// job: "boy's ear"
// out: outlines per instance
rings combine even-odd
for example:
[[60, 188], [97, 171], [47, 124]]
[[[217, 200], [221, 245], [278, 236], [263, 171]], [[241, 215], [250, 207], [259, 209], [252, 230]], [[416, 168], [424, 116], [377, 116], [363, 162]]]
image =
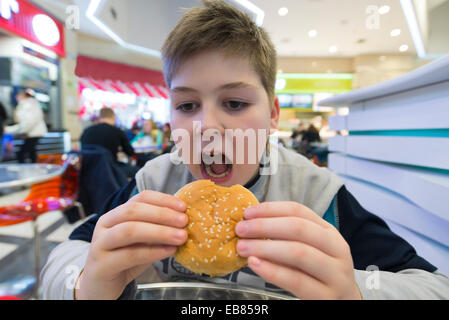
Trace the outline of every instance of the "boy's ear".
[[279, 100], [277, 95], [275, 95], [274, 100], [274, 102], [271, 110], [270, 121], [270, 129], [272, 129], [277, 130], [278, 126], [279, 119], [280, 113], [280, 109]]

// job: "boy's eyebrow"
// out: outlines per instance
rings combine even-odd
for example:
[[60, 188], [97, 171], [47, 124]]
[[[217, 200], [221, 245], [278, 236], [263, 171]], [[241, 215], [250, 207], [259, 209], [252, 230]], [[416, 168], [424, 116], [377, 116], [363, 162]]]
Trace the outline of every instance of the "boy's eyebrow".
[[[243, 88], [249, 88], [256, 89], [256, 86], [245, 82], [237, 81], [239, 82], [234, 82], [223, 85], [218, 88], [217, 91], [226, 89]], [[185, 87], [181, 86], [180, 87], [176, 87], [171, 90], [173, 92], [181, 92], [179, 93], [186, 92], [198, 92], [198, 90], [189, 87]]]

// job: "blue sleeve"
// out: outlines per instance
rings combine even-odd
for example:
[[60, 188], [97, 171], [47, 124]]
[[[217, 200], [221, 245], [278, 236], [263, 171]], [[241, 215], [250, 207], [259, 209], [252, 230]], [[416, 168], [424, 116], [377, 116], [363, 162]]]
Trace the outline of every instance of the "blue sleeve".
[[96, 224], [98, 220], [102, 215], [120, 205], [128, 201], [136, 192], [136, 182], [134, 178], [125, 186], [120, 190], [114, 194], [110, 196], [103, 206], [102, 210], [100, 210], [100, 213], [94, 215], [87, 221], [78, 227], [73, 231], [69, 237], [70, 240], [80, 240], [88, 242], [92, 242], [91, 241]]

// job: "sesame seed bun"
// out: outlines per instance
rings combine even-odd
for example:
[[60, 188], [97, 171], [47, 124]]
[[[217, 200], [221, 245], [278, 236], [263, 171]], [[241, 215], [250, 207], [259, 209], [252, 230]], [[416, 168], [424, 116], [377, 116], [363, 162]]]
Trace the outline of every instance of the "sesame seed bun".
[[198, 180], [187, 185], [180, 189], [175, 195], [187, 204], [186, 213], [189, 219], [186, 229], [188, 233], [188, 238], [185, 244], [178, 249], [174, 257], [181, 265], [195, 273], [213, 276], [222, 276], [233, 272], [247, 265], [247, 259], [239, 256], [236, 251], [236, 246], [238, 239], [234, 231], [236, 224], [243, 219], [243, 213], [245, 209], [259, 203], [256, 197], [247, 189], [239, 184], [231, 187], [222, 187], [209, 180]]

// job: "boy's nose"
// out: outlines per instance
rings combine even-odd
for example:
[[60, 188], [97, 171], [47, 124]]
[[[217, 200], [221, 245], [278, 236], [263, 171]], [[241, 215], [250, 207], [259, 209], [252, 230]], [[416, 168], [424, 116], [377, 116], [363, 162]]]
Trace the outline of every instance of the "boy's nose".
[[220, 112], [214, 108], [207, 107], [203, 107], [202, 110], [199, 121], [201, 122], [201, 129], [202, 133], [209, 129], [217, 130], [218, 131], [222, 134], [224, 134], [224, 128], [222, 120], [223, 120], [220, 116]]

